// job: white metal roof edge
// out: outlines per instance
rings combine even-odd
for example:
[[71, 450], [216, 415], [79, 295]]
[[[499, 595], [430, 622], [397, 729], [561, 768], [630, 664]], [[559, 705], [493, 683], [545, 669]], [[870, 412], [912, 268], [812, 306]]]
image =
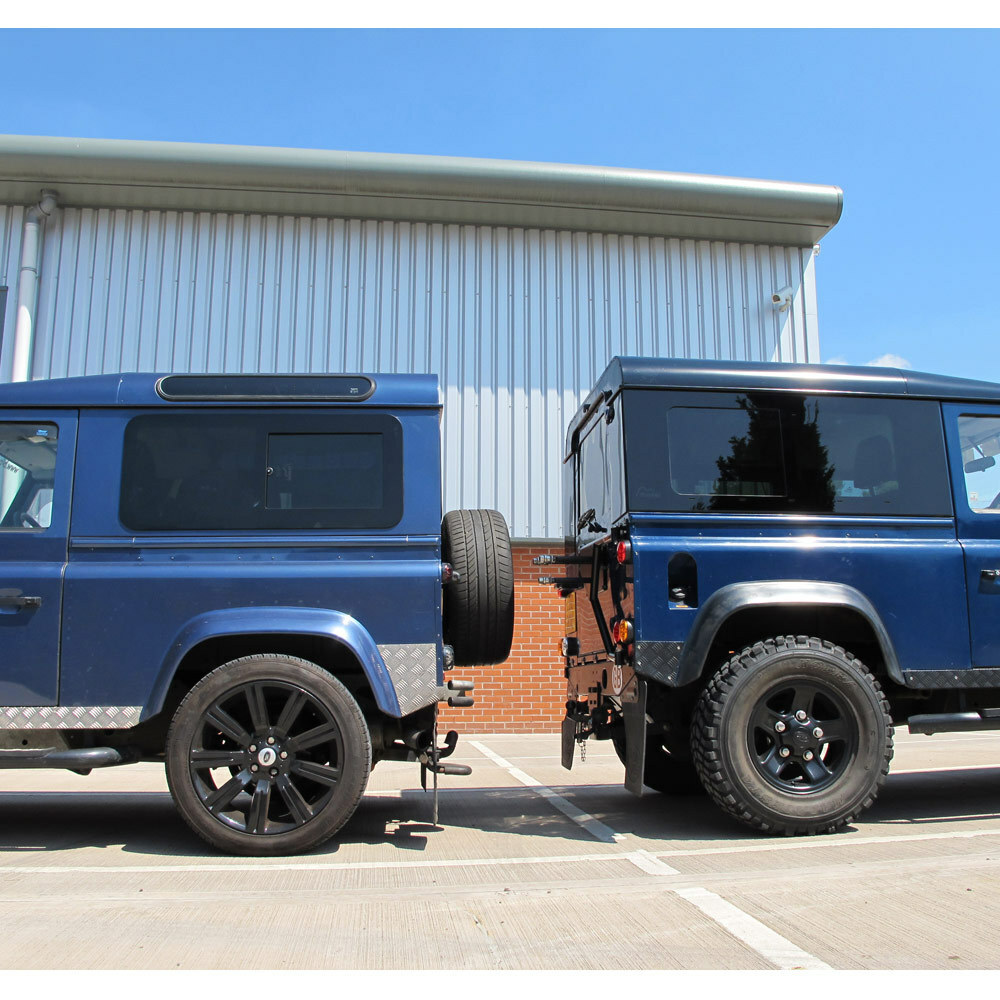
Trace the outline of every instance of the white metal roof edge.
[[0, 135], [0, 203], [29, 204], [38, 200], [42, 188], [56, 189], [62, 206], [307, 215], [611, 232], [798, 246], [811, 246], [836, 224], [842, 212], [843, 192], [834, 186], [620, 168], [489, 159], [208, 144]]

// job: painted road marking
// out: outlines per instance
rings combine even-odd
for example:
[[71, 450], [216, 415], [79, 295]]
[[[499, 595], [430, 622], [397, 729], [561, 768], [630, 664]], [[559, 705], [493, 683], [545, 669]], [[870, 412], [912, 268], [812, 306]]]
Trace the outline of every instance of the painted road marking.
[[617, 853], [501, 858], [448, 859], [407, 861], [322, 863], [257, 863], [209, 864], [118, 866], [0, 866], [0, 873], [49, 874], [84, 873], [101, 873], [215, 872], [330, 871], [388, 870], [440, 868], [466, 868], [508, 865], [532, 865], [631, 860]]
[[679, 871], [666, 864], [655, 855], [645, 850], [641, 850], [622, 856], [647, 873], [655, 875], [669, 875], [673, 876], [680, 875]]
[[584, 829], [601, 842], [612, 844], [620, 842], [624, 837], [594, 817], [578, 808], [548, 787], [519, 769], [478, 741], [472, 741], [471, 745], [486, 757], [522, 784], [547, 801], [555, 808]]
[[967, 839], [989, 836], [1000, 837], [1000, 827], [985, 830], [941, 832], [924, 834], [905, 834], [863, 837], [856, 837], [846, 834], [836, 834], [810, 837], [804, 840], [757, 843], [723, 847], [697, 848], [653, 852], [655, 857], [664, 858], [751, 853], [792, 850], [801, 850], [834, 847], [882, 845], [890, 843]]
[[721, 897], [701, 887], [672, 890], [679, 896], [692, 904], [729, 932], [778, 968], [784, 970], [800, 969], [832, 971], [832, 967], [797, 946]]
[[[641, 850], [624, 854], [613, 852], [569, 855], [493, 858], [472, 858], [407, 861], [271, 863], [259, 862], [245, 862], [172, 865], [114, 866], [38, 866], [0, 865], [0, 873], [45, 874], [88, 873], [226, 872], [231, 871], [263, 872], [274, 871], [335, 871], [481, 867], [497, 865], [530, 865], [627, 860], [653, 874], [680, 874], [659, 859], [857, 846], [868, 846], [907, 842], [972, 839], [987, 836], [1000, 837], [1000, 828], [986, 830], [964, 831], [861, 837], [837, 834], [800, 840], [717, 847], [654, 851]], [[643, 867], [649, 861], [660, 862], [662, 868]], [[638, 857], [644, 858], [643, 864], [637, 861]]]
[[[831, 970], [830, 966], [795, 945], [721, 897], [702, 887], [697, 886], [689, 889], [671, 889], [678, 895], [695, 906], [731, 934], [779, 969]], [[582, 812], [565, 799], [491, 750], [479, 741], [472, 741], [472, 746], [520, 782], [534, 791], [598, 839], [607, 842], [618, 842], [625, 838], [589, 814]], [[676, 876], [680, 873], [647, 851], [639, 850], [621, 856], [646, 873], [661, 876], [669, 875]]]

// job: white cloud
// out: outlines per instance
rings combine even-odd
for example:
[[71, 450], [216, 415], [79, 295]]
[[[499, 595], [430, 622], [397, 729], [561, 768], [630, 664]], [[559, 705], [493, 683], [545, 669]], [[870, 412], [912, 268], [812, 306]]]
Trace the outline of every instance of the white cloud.
[[908, 369], [912, 369], [912, 364], [906, 359], [899, 355], [891, 353], [886, 353], [866, 363], [868, 366], [885, 367]]

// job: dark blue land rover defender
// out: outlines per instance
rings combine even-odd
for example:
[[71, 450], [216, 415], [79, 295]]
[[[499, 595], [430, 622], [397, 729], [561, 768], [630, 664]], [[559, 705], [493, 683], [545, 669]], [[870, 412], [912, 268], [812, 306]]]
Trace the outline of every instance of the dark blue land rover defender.
[[566, 599], [567, 713], [563, 728], [563, 765], [572, 766], [575, 739], [611, 739], [626, 767], [625, 786], [639, 795], [644, 785], [667, 794], [705, 789], [726, 812], [761, 831], [802, 835], [840, 829], [872, 803], [889, 770], [894, 724], [921, 733], [1000, 727], [1000, 385], [886, 369], [614, 358], [567, 431], [565, 493], [569, 531], [564, 555], [540, 560], [561, 565], [549, 578]]
[[416, 760], [435, 773], [468, 773], [468, 768], [442, 761], [456, 746], [453, 732], [438, 746], [435, 723], [438, 701], [471, 705], [470, 682], [445, 680], [451, 666], [503, 661], [509, 653], [513, 623], [513, 580], [507, 527], [496, 511], [454, 511], [441, 518], [440, 397], [435, 377], [391, 375], [252, 376], [127, 374], [0, 385], [0, 767], [60, 767], [78, 771], [141, 760], [164, 760], [171, 793], [188, 824], [214, 847], [239, 854], [272, 855], [308, 850], [333, 835], [355, 811], [374, 763], [384, 758]]

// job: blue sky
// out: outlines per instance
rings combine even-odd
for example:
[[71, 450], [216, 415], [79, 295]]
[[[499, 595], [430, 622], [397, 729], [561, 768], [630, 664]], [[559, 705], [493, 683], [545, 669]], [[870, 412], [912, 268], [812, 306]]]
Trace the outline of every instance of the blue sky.
[[4, 133], [229, 143], [472, 156], [606, 165], [836, 184], [846, 192], [843, 218], [823, 241], [818, 270], [821, 358], [861, 364], [892, 354], [918, 369], [1000, 381], [1000, 201], [998, 184], [1000, 153], [1000, 32], [993, 30], [432, 30], [184, 31], [2, 31], [5, 91], [0, 129]]

